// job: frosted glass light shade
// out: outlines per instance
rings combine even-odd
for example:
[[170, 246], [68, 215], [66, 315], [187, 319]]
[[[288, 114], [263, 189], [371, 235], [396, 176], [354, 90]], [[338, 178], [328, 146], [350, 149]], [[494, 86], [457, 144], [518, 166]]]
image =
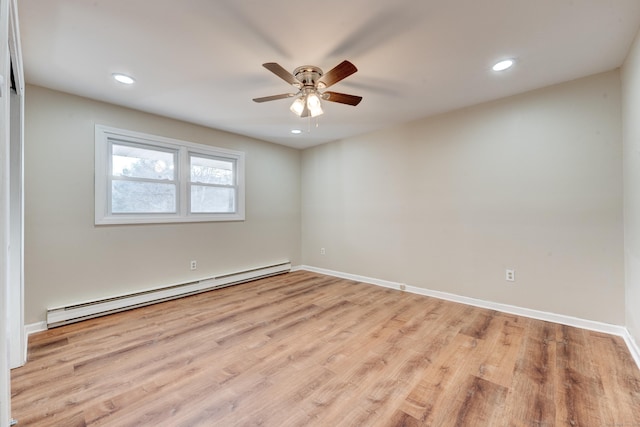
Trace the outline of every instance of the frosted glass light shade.
[[296, 114], [296, 115], [301, 116], [305, 106], [305, 104], [302, 98], [298, 98], [290, 105], [290, 110]]
[[320, 115], [324, 113], [321, 107], [321, 103], [319, 97], [314, 93], [307, 95], [307, 107], [309, 110], [312, 117], [315, 117]]

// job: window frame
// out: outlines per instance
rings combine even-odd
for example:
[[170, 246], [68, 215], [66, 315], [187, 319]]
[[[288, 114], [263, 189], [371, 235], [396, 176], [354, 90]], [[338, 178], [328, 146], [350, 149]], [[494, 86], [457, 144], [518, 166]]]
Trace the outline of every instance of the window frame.
[[[145, 224], [199, 222], [238, 221], [245, 221], [245, 156], [243, 152], [137, 132], [95, 124], [95, 225], [124, 224]], [[112, 166], [111, 145], [119, 142], [125, 145], [141, 146], [145, 148], [176, 152], [176, 213], [112, 213], [111, 208], [111, 200]], [[235, 191], [235, 213], [190, 213], [191, 181], [191, 169], [190, 160], [192, 155], [231, 161], [235, 164], [235, 184], [231, 186]]]

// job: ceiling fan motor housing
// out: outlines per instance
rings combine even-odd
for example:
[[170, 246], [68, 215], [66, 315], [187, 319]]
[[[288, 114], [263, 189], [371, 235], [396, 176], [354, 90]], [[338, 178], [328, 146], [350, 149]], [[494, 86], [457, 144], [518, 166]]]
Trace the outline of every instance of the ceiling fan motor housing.
[[319, 85], [323, 87], [322, 83], [319, 84], [318, 82], [323, 73], [320, 68], [315, 66], [305, 65], [306, 66], [297, 67], [293, 73], [296, 79], [305, 87], [315, 87]]

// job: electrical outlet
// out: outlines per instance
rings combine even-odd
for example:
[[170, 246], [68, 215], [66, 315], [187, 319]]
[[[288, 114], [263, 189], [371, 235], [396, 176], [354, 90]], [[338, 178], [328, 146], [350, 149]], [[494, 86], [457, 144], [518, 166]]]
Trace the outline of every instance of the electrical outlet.
[[320, 248], [320, 255], [325, 255], [326, 253], [325, 248]]
[[190, 260], [190, 269], [192, 270], [196, 270], [197, 268], [197, 262], [196, 260], [192, 260], [191, 262]]
[[507, 269], [506, 271], [505, 278], [506, 281], [514, 282], [515, 280], [515, 270], [511, 269]]

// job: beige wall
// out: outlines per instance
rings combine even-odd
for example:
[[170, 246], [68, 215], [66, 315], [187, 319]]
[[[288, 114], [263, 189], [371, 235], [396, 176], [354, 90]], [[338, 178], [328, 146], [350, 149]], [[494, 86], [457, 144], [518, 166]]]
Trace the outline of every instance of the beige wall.
[[639, 32], [622, 69], [622, 80], [624, 160], [624, 215], [625, 237], [626, 310], [626, 325], [636, 343], [640, 345], [640, 34]]
[[[429, 289], [614, 324], [624, 324], [622, 188], [621, 83], [617, 70], [502, 100], [406, 124], [399, 127], [308, 149], [302, 155], [302, 262], [307, 265], [398, 282]], [[513, 285], [505, 281], [505, 268], [516, 269], [516, 281]], [[320, 255], [320, 247], [326, 248], [326, 255]]]
[[[623, 271], [621, 85], [619, 72], [613, 71], [556, 86], [298, 152], [288, 148], [32, 86], [26, 89], [26, 324], [44, 320], [45, 308], [200, 278], [282, 260], [393, 281], [498, 302], [616, 324], [625, 324]], [[246, 222], [161, 225], [94, 226], [93, 219], [93, 130], [96, 123], [247, 152], [247, 218]], [[512, 285], [504, 280], [504, 269], [515, 268], [517, 281]], [[198, 271], [190, 272], [187, 262], [198, 259]], [[627, 299], [632, 290], [627, 280]]]
[[[26, 324], [44, 320], [46, 308], [202, 278], [289, 259], [294, 264], [300, 264], [300, 151], [289, 148], [94, 101], [29, 85], [26, 92], [25, 167], [25, 252]], [[204, 144], [244, 151], [246, 155], [246, 222], [108, 226], [94, 226], [94, 127], [96, 123]], [[189, 268], [189, 260], [198, 260], [198, 270], [191, 272]]]

